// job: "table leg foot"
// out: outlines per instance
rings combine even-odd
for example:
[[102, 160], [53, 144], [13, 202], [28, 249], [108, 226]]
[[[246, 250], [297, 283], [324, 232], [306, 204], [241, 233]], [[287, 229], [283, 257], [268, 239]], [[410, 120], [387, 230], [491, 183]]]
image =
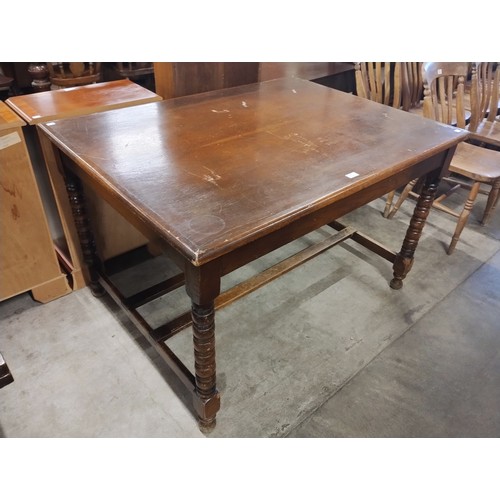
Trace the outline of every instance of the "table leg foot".
[[215, 429], [216, 425], [216, 419], [215, 417], [212, 419], [207, 421], [199, 419], [198, 424], [200, 431], [204, 434], [209, 434]]
[[403, 286], [403, 281], [406, 276], [411, 269], [413, 262], [413, 257], [403, 257], [400, 252], [396, 257], [393, 267], [394, 276], [390, 283], [390, 288], [397, 290], [401, 289]]
[[209, 432], [215, 428], [216, 422], [216, 414], [220, 407], [220, 396], [218, 392], [216, 392], [209, 398], [205, 398], [199, 395], [199, 393], [195, 391], [193, 397], [193, 404], [198, 417], [199, 428], [204, 432]]
[[403, 283], [402, 279], [398, 278], [393, 278], [390, 282], [390, 288], [397, 290], [401, 289], [403, 287]]
[[106, 293], [105, 289], [98, 283], [90, 283], [89, 287], [90, 287], [92, 295], [97, 298], [102, 298]]

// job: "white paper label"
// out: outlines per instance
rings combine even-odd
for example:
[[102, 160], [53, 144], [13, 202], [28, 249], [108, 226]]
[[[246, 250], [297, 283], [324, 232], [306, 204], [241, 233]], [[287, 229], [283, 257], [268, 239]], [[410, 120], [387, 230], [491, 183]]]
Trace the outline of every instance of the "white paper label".
[[0, 150], [2, 150], [6, 148], [21, 142], [21, 139], [18, 133], [19, 132], [13, 132], [1, 137], [0, 138]]
[[351, 179], [356, 177], [360, 175], [359, 174], [355, 172], [351, 172], [351, 173], [345, 175], [346, 177]]

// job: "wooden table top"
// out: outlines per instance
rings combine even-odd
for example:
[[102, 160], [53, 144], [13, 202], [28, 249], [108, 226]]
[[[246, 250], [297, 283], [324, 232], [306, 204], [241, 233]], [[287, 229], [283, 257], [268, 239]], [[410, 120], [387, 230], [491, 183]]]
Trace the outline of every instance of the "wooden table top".
[[30, 125], [73, 116], [87, 114], [162, 100], [160, 96], [129, 80], [126, 79], [87, 85], [12, 97], [6, 100], [7, 104]]
[[10, 129], [16, 127], [21, 127], [27, 124], [15, 113], [7, 106], [4, 102], [0, 101], [0, 130]]
[[282, 79], [190, 96], [40, 125], [53, 141], [80, 166], [85, 176], [100, 187], [110, 200], [119, 200], [194, 264], [201, 265], [348, 196], [354, 195], [365, 188], [456, 144], [468, 136], [465, 131], [451, 127], [313, 83], [297, 79]]

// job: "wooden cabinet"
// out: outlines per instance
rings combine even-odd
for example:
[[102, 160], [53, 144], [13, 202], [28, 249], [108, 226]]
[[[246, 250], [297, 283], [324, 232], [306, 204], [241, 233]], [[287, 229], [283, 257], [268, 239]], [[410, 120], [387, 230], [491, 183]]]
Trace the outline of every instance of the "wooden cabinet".
[[156, 93], [166, 99], [188, 95], [257, 82], [259, 71], [259, 62], [194, 62], [184, 63], [154, 62]]
[[30, 290], [35, 300], [45, 303], [71, 292], [67, 279], [60, 269], [56, 253], [53, 246], [49, 228], [22, 130], [25, 123], [2, 102], [0, 102], [0, 264], [0, 301]]
[[[160, 100], [160, 96], [128, 80], [119, 80], [71, 88], [11, 97], [6, 102], [8, 106], [27, 122], [30, 127], [55, 120], [80, 116], [131, 106], [140, 105]], [[46, 167], [56, 208], [55, 213], [59, 216], [63, 232], [62, 238], [53, 238], [61, 261], [70, 275], [73, 289], [79, 289], [86, 285], [87, 277], [79, 242], [60, 166], [50, 147], [43, 143], [48, 140], [41, 136], [42, 142], [35, 141], [34, 147], [41, 148], [42, 169]], [[93, 190], [87, 189], [86, 196], [90, 210], [96, 223], [94, 230], [101, 253], [100, 257], [105, 260], [147, 243], [144, 237], [113, 209], [94, 194]]]

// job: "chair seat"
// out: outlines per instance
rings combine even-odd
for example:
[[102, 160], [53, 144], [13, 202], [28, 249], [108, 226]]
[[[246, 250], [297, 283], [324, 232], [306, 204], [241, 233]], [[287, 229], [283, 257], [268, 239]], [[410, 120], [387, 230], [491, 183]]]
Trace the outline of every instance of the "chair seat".
[[421, 101], [417, 106], [413, 107], [408, 110], [409, 113], [417, 115], [422, 117], [424, 116], [423, 111], [423, 101]]
[[489, 143], [500, 148], [500, 122], [496, 121], [488, 121], [484, 120], [479, 125], [474, 133], [473, 137], [477, 136], [478, 140], [484, 139], [484, 141]]
[[457, 148], [450, 165], [450, 171], [464, 176], [476, 181], [490, 183], [500, 178], [500, 172], [499, 151], [490, 150], [466, 143], [460, 143]]

